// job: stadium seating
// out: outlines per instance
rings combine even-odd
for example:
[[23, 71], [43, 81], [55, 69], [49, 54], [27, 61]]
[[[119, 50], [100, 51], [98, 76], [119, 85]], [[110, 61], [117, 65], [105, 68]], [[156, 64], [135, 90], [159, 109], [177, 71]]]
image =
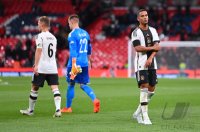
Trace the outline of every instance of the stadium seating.
[[0, 45], [6, 46], [7, 44], [11, 45], [15, 45], [17, 43], [18, 39], [16, 38], [1, 38]]
[[92, 58], [93, 64], [93, 68], [113, 67], [122, 68], [126, 64], [127, 60], [127, 54], [128, 42], [125, 35], [121, 36], [122, 37], [114, 38], [108, 37], [103, 40], [97, 40], [96, 36], [99, 34], [101, 34], [103, 25], [105, 25], [109, 23], [109, 20], [105, 19], [104, 19], [100, 17], [100, 18], [95, 21], [92, 25], [92, 28], [89, 29], [89, 33], [91, 34], [92, 45], [93, 49]]
[[4, 3], [5, 7], [5, 14], [7, 15], [20, 14], [29, 13], [33, 10], [32, 9], [33, 0], [28, 0], [30, 1], [24, 0], [19, 0], [21, 1], [17, 0], [3, 0], [2, 2]]
[[[3, 5], [4, 3], [5, 8], [4, 12], [5, 16], [0, 17], [0, 25], [3, 24], [12, 17], [17, 14], [19, 15], [9, 23], [8, 23], [7, 27], [10, 27], [10, 34], [8, 38], [1, 38], [0, 45], [4, 46], [8, 44], [14, 46], [17, 42], [19, 38], [33, 36], [38, 33], [37, 26], [37, 18], [41, 15], [48, 15], [51, 19], [51, 23], [53, 31], [57, 32], [58, 30], [57, 24], [58, 25], [66, 26], [66, 19], [68, 15], [77, 11], [73, 5], [72, 6], [71, 0], [45, 0], [42, 2], [35, 3], [34, 0], [2, 0]], [[102, 35], [102, 26], [110, 24], [110, 20], [105, 18], [104, 13], [97, 18], [94, 22], [90, 23], [87, 29], [89, 31], [93, 48], [93, 52], [92, 56], [93, 60], [93, 68], [97, 68], [110, 67], [114, 66], [118, 68], [124, 68], [127, 62], [128, 39], [129, 29], [128, 25], [123, 25], [122, 31], [121, 31], [119, 36], [115, 37], [110, 37], [105, 36], [98, 38], [98, 35]], [[185, 21], [189, 22], [192, 28], [192, 33], [197, 33], [200, 27], [199, 22], [200, 24], [200, 16], [195, 15], [191, 15], [191, 18], [189, 19], [185, 16], [181, 18], [184, 22]], [[59, 66], [64, 67], [69, 53], [65, 50], [58, 52]], [[128, 7], [121, 7], [119, 8], [113, 8], [112, 13], [117, 16], [125, 16], [128, 12]], [[175, 17], [176, 13], [176, 8], [170, 8], [167, 12], [168, 16], [171, 21], [175, 21], [178, 19]], [[173, 33], [168, 36], [170, 41], [179, 41], [181, 38], [181, 34]], [[84, 10], [88, 4], [89, 4], [90, 0], [84, 0], [79, 10]], [[142, 0], [137, 0], [136, 3], [139, 6], [141, 6], [148, 3], [148, 0], [140, 1]], [[34, 12], [32, 8], [36, 5], [41, 8], [41, 12]], [[200, 13], [199, 9], [194, 8], [190, 13], [198, 14]], [[168, 5], [173, 5], [173, 0], [168, 1]], [[162, 14], [164, 10], [160, 9], [160, 14]], [[22, 43], [24, 44], [25, 40], [21, 39]], [[163, 31], [160, 28], [159, 31]], [[160, 22], [162, 20], [157, 20]], [[19, 36], [18, 39], [16, 36]]]

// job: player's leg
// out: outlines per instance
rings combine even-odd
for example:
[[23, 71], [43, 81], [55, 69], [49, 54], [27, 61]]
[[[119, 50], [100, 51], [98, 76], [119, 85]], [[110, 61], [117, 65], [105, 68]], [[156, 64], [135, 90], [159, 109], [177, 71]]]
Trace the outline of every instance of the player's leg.
[[145, 84], [141, 84], [140, 87], [140, 98], [141, 112], [143, 119], [143, 123], [148, 125], [151, 124], [152, 124], [149, 118], [148, 113], [148, 88], [149, 84], [147, 83], [143, 83]]
[[144, 121], [149, 120], [148, 113], [148, 103], [147, 99], [148, 91], [148, 85], [150, 84], [146, 83], [142, 83], [144, 84], [140, 84], [140, 102], [137, 109], [136, 110], [133, 115], [133, 119], [134, 117], [138, 122], [139, 123], [144, 123]]
[[56, 110], [55, 111], [54, 117], [59, 117], [61, 116], [61, 112], [60, 108], [61, 104], [61, 96], [58, 86], [59, 85], [58, 78], [58, 74], [48, 74], [50, 75], [46, 75], [46, 80], [48, 84], [51, 88], [52, 92], [54, 96], [54, 101]]
[[71, 113], [72, 112], [72, 108], [71, 107], [74, 96], [74, 92], [75, 94], [74, 90], [75, 84], [75, 79], [74, 81], [70, 79], [70, 75], [71, 67], [67, 67], [67, 71], [66, 80], [68, 84], [66, 95], [66, 106], [63, 108], [62, 108], [61, 112], [66, 113]]
[[37, 100], [39, 87], [43, 87], [45, 79], [45, 77], [41, 74], [37, 75], [34, 75], [32, 79], [33, 79], [32, 82], [32, 87], [30, 92], [29, 101], [29, 105], [28, 109], [24, 110], [20, 110], [20, 114], [21, 113], [25, 115], [33, 115], [34, 110], [35, 106]]
[[[143, 123], [142, 112], [141, 107], [141, 103], [139, 103], [137, 108], [135, 112], [133, 114], [133, 119], [136, 119], [138, 123]], [[142, 74], [138, 71], [137, 73], [136, 71], [136, 79], [138, 83], [138, 87], [140, 88], [140, 74]], [[139, 102], [140, 102], [140, 101], [139, 100]]]
[[149, 80], [148, 95], [148, 103], [150, 101], [155, 92], [155, 87], [158, 82], [157, 79], [156, 70], [152, 69], [147, 71], [149, 72], [148, 76]]
[[60, 111], [66, 113], [71, 113], [72, 111], [72, 107], [71, 109], [73, 99], [74, 97], [75, 91], [74, 93], [75, 82], [71, 82], [73, 81], [69, 82], [68, 81], [68, 86], [66, 96], [66, 107], [65, 107]]
[[138, 123], [143, 123], [143, 119], [142, 114], [141, 105], [140, 102], [136, 110], [133, 114], [132, 116], [134, 120], [135, 119], [136, 119]]
[[155, 93], [154, 90], [155, 90], [155, 86], [153, 86], [149, 85], [148, 90], [148, 104]]
[[[136, 110], [133, 115], [133, 118], [137, 119], [138, 123], [140, 123], [151, 124], [151, 123], [148, 116], [148, 99], [147, 101], [148, 91], [149, 83], [148, 78], [148, 74], [146, 70], [144, 70], [136, 72], [136, 77], [138, 84], [140, 88], [140, 104], [139, 104], [137, 109]], [[143, 120], [142, 118], [143, 116]]]
[[78, 74], [76, 78], [76, 80], [79, 84], [80, 82], [80, 87], [90, 98], [93, 102], [94, 108], [94, 112], [97, 113], [99, 112], [100, 108], [100, 101], [97, 99], [95, 94], [91, 87], [86, 84], [89, 83], [90, 78], [89, 80], [89, 78], [88, 67], [82, 67], [82, 73]]
[[80, 84], [80, 88], [89, 96], [92, 101], [94, 101], [96, 98], [96, 96], [91, 87], [86, 84]]
[[33, 115], [35, 106], [37, 99], [38, 95], [38, 91], [39, 87], [32, 85], [32, 88], [30, 92], [29, 101], [29, 105], [28, 109], [22, 110], [20, 110], [20, 114], [21, 113], [25, 115], [29, 115], [29, 116]]
[[57, 85], [51, 85], [52, 92], [54, 96], [54, 100], [56, 109], [56, 111], [59, 111], [60, 110], [61, 100], [61, 95]]
[[88, 95], [93, 102], [94, 106], [94, 113], [98, 113], [100, 109], [100, 102], [96, 97], [96, 96], [91, 87], [86, 84], [80, 84], [80, 88]]
[[60, 92], [58, 88], [58, 85], [51, 85], [52, 92], [54, 96], [54, 101], [56, 109], [55, 112], [54, 117], [60, 117], [61, 115], [61, 109], [60, 111], [61, 105], [61, 97]]

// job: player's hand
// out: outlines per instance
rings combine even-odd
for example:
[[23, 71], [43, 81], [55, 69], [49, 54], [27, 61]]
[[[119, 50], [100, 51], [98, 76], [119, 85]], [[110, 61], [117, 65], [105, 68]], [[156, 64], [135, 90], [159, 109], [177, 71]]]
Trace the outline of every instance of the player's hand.
[[35, 75], [39, 75], [38, 72], [38, 66], [34, 65], [33, 66], [33, 72]]
[[82, 72], [82, 68], [78, 65], [79, 66], [73, 65], [70, 73], [70, 79], [73, 80], [74, 80], [74, 79], [77, 75], [78, 74]]
[[73, 80], [74, 80], [74, 79], [77, 75], [77, 74], [82, 72], [82, 71], [81, 67], [76, 65], [76, 58], [72, 58], [72, 68], [70, 74], [70, 79]]
[[152, 63], [152, 60], [154, 60], [150, 58], [148, 59], [147, 60], [145, 64], [145, 68], [149, 67]]

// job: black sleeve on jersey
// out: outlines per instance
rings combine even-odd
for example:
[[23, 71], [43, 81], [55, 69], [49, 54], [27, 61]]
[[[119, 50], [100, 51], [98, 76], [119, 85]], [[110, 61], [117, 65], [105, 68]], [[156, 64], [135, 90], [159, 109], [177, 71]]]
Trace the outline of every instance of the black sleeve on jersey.
[[160, 40], [157, 40], [152, 42], [156, 43], [156, 42], [160, 43]]
[[140, 41], [138, 40], [134, 40], [132, 43], [134, 47], [139, 46], [140, 45]]

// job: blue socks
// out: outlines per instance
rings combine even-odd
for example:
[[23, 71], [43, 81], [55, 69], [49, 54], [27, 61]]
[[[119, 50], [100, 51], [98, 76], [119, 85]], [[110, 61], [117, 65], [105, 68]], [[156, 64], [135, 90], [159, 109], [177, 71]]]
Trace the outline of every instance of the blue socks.
[[[71, 107], [73, 98], [74, 98], [74, 93], [75, 95], [74, 90], [75, 84], [68, 84], [68, 87], [66, 97], [67, 98], [66, 101], [66, 106], [67, 108]], [[96, 98], [96, 96], [91, 88], [87, 85], [84, 85], [84, 84], [80, 86], [81, 88], [91, 99], [93, 102]]]
[[96, 96], [91, 88], [87, 85], [84, 85], [84, 84], [80, 86], [81, 88], [91, 99], [93, 102], [96, 98]]
[[67, 96], [66, 99], [67, 97], [66, 104], [67, 108], [71, 107], [73, 98], [74, 98], [74, 87], [75, 85], [68, 84], [67, 94], [65, 95]]

